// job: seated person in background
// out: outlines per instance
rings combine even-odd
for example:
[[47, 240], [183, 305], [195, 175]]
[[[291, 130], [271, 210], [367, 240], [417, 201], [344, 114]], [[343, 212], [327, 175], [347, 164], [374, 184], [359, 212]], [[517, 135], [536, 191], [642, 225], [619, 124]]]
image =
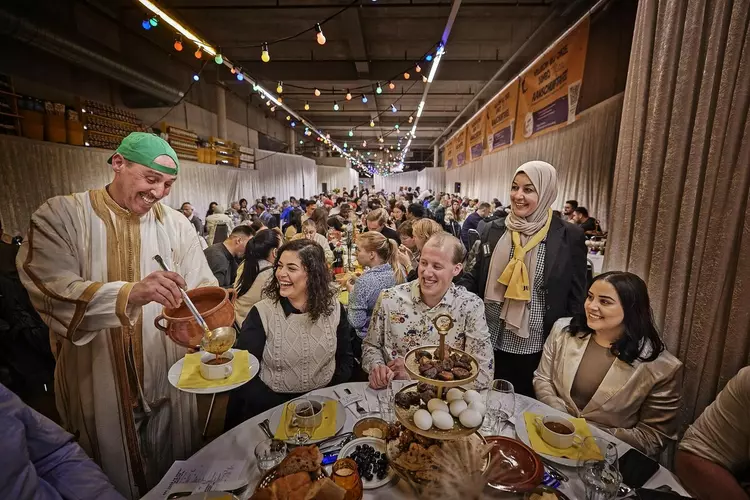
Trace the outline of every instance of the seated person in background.
[[417, 266], [410, 269], [407, 265], [407, 280], [412, 281], [416, 280], [418, 276], [419, 259], [422, 249], [428, 240], [434, 235], [444, 232], [442, 226], [432, 219], [423, 218], [416, 221], [412, 224], [412, 231], [414, 238], [414, 243], [417, 249], [416, 253], [413, 253], [402, 245], [399, 249], [404, 257], [402, 262], [406, 263], [407, 259], [410, 261], [416, 260]]
[[291, 240], [295, 235], [302, 233], [302, 220], [303, 212], [299, 209], [293, 209], [289, 214], [289, 219], [287, 223], [282, 226], [282, 230], [284, 237], [287, 241]]
[[575, 209], [579, 207], [577, 200], [569, 200], [565, 202], [565, 203], [562, 215], [562, 219], [568, 222], [575, 222]]
[[422, 345], [435, 345], [439, 343], [439, 336], [432, 323], [432, 318], [438, 313], [449, 313], [455, 322], [446, 336], [446, 344], [464, 351], [475, 357], [479, 365], [479, 374], [475, 382], [476, 388], [485, 388], [493, 378], [493, 355], [489, 332], [485, 319], [483, 303], [477, 296], [453, 284], [452, 279], [461, 272], [464, 250], [460, 240], [442, 231], [429, 239], [422, 249], [419, 268], [419, 281], [405, 283], [383, 291], [377, 301], [363, 346], [362, 368], [369, 374], [369, 385], [375, 389], [383, 389], [393, 379], [409, 379], [404, 364], [404, 356], [411, 350]]
[[696, 498], [703, 500], [750, 500], [750, 366], [740, 369], [737, 375], [730, 380], [711, 405], [704, 411], [687, 431], [679, 445], [675, 460], [675, 472], [689, 492]]
[[320, 247], [307, 239], [299, 239], [285, 244], [279, 249], [274, 274], [265, 291], [267, 297], [253, 306], [239, 333], [236, 348], [247, 350], [260, 360], [260, 374], [246, 384], [230, 393], [225, 426], [228, 429], [262, 412], [316, 389], [349, 381], [354, 363], [352, 348], [352, 332], [344, 307], [338, 300], [338, 289], [331, 285], [331, 279]]
[[533, 378], [534, 390], [539, 401], [576, 417], [582, 418], [652, 457], [658, 455], [670, 440], [676, 439], [678, 427], [677, 413], [681, 402], [680, 388], [683, 364], [665, 349], [654, 324], [646, 284], [633, 273], [614, 271], [597, 276], [589, 289], [583, 315], [557, 320], [545, 344], [542, 358]]
[[398, 232], [402, 243], [399, 248], [399, 252], [402, 253], [405, 258], [409, 260], [409, 265], [405, 265], [407, 272], [416, 268], [418, 264], [419, 252], [413, 234], [413, 222], [417, 222], [415, 221], [407, 220], [399, 226]]
[[585, 207], [577, 207], [574, 211], [573, 221], [581, 227], [586, 235], [594, 235], [597, 231], [597, 224], [595, 219], [590, 217], [588, 211]]
[[396, 230], [387, 227], [388, 218], [388, 212], [382, 208], [376, 208], [366, 216], [366, 220], [367, 230], [378, 232], [387, 238], [395, 240], [400, 246], [401, 242]]
[[124, 500], [99, 467], [90, 459], [76, 442], [74, 437], [50, 420], [27, 406], [4, 385], [0, 384], [0, 434], [5, 452], [0, 460], [0, 497], [6, 499], [65, 499], [88, 500]]
[[238, 269], [234, 286], [236, 291], [235, 308], [235, 318], [238, 325], [242, 325], [251, 307], [262, 299], [262, 291], [271, 279], [273, 275], [273, 264], [277, 250], [281, 246], [282, 238], [278, 233], [272, 230], [261, 230], [247, 243], [244, 255], [244, 260]]
[[469, 235], [469, 230], [476, 230], [479, 222], [489, 215], [490, 211], [490, 204], [485, 202], [478, 205], [475, 211], [469, 214], [466, 218], [461, 227], [460, 236], [461, 234], [461, 240], [467, 250], [470, 250], [469, 243], [470, 240]]
[[407, 208], [407, 212], [406, 217], [407, 221], [412, 221], [423, 218], [425, 215], [424, 211], [424, 207], [419, 203], [411, 203]]
[[192, 205], [188, 202], [184, 202], [181, 207], [181, 211], [194, 227], [198, 235], [203, 235], [203, 224], [200, 218], [194, 212]]
[[239, 260], [244, 256], [247, 243], [254, 236], [254, 232], [249, 226], [241, 225], [235, 228], [224, 242], [218, 243], [211, 245], [204, 250], [205, 255], [212, 272], [217, 279], [220, 287], [228, 288], [233, 286], [236, 278]]
[[317, 231], [317, 224], [311, 219], [307, 219], [302, 225], [302, 233], [293, 237], [292, 240], [295, 240], [304, 238], [312, 241], [318, 244], [324, 252], [325, 259], [325, 263], [332, 264], [334, 259], [334, 256], [327, 238], [321, 235]]
[[211, 246], [214, 242], [214, 236], [216, 231], [216, 227], [221, 224], [225, 224], [227, 227], [227, 231], [230, 232], [234, 229], [234, 224], [231, 218], [225, 214], [223, 206], [216, 204], [213, 208], [213, 214], [206, 216], [205, 228], [207, 235], [207, 243]]
[[[346, 285], [350, 294], [347, 311], [350, 323], [355, 329], [360, 342], [366, 335], [375, 304], [381, 291], [404, 282], [406, 278], [406, 273], [398, 261], [398, 246], [394, 240], [386, 239], [382, 234], [374, 232], [368, 232], [360, 235], [357, 244], [357, 253], [356, 257], [360, 265], [369, 268], [355, 281], [349, 281]], [[355, 348], [355, 356], [359, 357]]]
[[328, 213], [326, 208], [317, 208], [309, 219], [315, 222], [317, 232], [322, 236], [328, 241]]

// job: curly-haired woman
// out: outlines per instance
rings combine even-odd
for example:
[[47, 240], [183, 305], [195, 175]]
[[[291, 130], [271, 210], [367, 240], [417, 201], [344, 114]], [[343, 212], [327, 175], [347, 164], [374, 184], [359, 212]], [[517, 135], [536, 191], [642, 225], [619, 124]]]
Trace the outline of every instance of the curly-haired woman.
[[249, 313], [238, 336], [237, 348], [247, 350], [260, 360], [260, 375], [230, 394], [225, 425], [228, 429], [264, 411], [316, 389], [349, 381], [354, 363], [351, 341], [353, 333], [344, 308], [337, 300], [337, 290], [333, 287], [321, 247], [309, 239], [299, 239], [287, 243], [278, 249], [273, 278], [263, 292], [267, 298], [255, 304]]

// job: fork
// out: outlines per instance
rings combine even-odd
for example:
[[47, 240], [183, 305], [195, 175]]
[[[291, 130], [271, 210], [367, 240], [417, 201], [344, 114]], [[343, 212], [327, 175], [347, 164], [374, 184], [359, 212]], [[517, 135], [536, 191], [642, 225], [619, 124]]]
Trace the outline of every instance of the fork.
[[[364, 416], [367, 412], [364, 409], [359, 403], [360, 402], [356, 402], [355, 405], [356, 405], [356, 409], [360, 416]], [[344, 388], [344, 390], [345, 394], [350, 395], [353, 393], [347, 388]]]

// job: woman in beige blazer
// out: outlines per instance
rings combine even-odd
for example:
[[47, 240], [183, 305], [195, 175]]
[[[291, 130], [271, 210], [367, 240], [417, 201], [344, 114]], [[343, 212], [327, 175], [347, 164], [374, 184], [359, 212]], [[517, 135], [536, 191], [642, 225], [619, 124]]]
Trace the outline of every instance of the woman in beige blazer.
[[243, 264], [239, 266], [234, 286], [237, 297], [235, 301], [235, 318], [240, 328], [251, 308], [262, 299], [262, 292], [264, 288], [273, 277], [273, 263], [276, 257], [276, 253], [282, 242], [281, 236], [274, 230], [264, 229], [257, 232], [255, 236], [247, 242]]
[[668, 440], [677, 438], [677, 414], [681, 400], [682, 363], [666, 350], [654, 325], [646, 285], [637, 275], [625, 272], [610, 272], [597, 276], [589, 289], [582, 316], [557, 320], [545, 344], [542, 358], [532, 382], [539, 401], [577, 417], [583, 418], [648, 455], [655, 456], [666, 446]]

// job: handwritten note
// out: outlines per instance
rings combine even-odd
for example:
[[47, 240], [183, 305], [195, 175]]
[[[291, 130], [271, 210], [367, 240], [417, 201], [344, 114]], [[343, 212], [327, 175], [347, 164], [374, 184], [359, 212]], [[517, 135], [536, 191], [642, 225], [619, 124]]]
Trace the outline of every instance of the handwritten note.
[[247, 483], [246, 461], [217, 460], [204, 463], [200, 462], [189, 465], [187, 461], [176, 461], [161, 481], [157, 489], [161, 498], [165, 498], [172, 494], [188, 492], [195, 493], [214, 491], [226, 491], [238, 489]]

